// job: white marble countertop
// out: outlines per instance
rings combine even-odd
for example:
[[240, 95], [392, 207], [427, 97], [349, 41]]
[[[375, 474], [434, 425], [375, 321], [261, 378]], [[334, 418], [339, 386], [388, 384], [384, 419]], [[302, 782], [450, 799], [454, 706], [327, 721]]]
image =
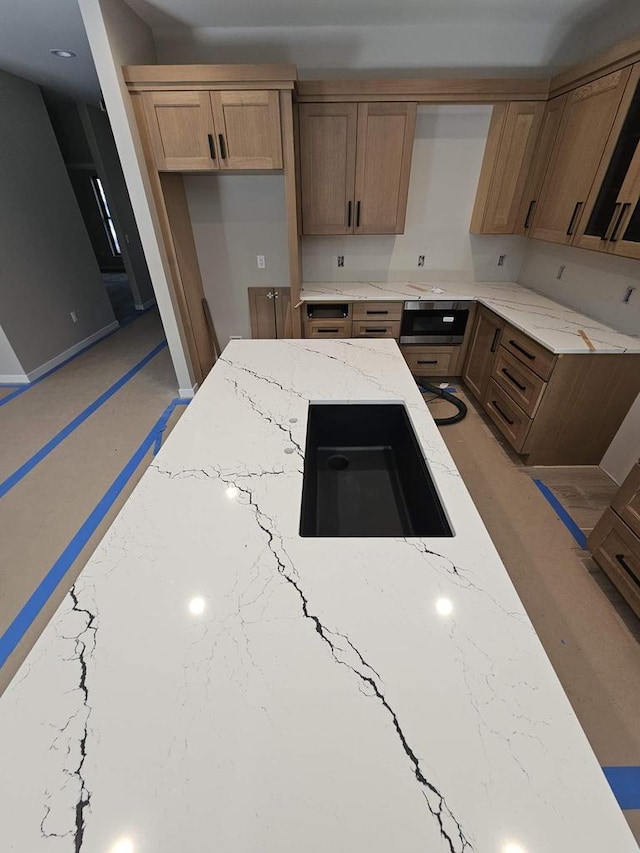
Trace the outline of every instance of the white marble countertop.
[[[0, 700], [2, 853], [198, 853], [213, 849], [230, 853], [569, 853], [637, 853], [637, 845], [395, 342], [394, 341], [239, 341], [229, 345]], [[308, 401], [404, 401], [456, 534], [451, 539], [299, 538], [298, 531]]]
[[485, 305], [513, 325], [556, 354], [587, 353], [592, 352], [577, 331], [583, 329], [592, 341], [597, 353], [640, 352], [640, 338], [626, 335], [556, 302], [530, 289], [513, 282], [461, 282], [429, 283], [357, 282], [351, 283], [336, 282], [332, 283], [304, 283], [300, 296], [302, 301], [309, 302], [342, 300], [346, 301], [441, 300], [475, 300]]

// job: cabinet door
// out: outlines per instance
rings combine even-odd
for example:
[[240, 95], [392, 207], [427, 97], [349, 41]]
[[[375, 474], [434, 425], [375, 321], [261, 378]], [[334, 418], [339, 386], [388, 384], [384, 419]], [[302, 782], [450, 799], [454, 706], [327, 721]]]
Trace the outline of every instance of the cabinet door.
[[181, 91], [179, 92], [144, 92], [142, 97], [152, 150], [157, 169], [161, 171], [206, 171], [218, 169], [219, 163], [214, 140], [214, 129], [209, 92]]
[[356, 145], [357, 105], [349, 103], [339, 104], [302, 104], [299, 108], [300, 134], [300, 161], [303, 234], [317, 235], [353, 233], [353, 214]]
[[470, 229], [472, 233], [487, 234], [514, 233], [525, 184], [530, 168], [545, 107], [544, 103], [523, 101], [500, 104], [494, 106]]
[[571, 243], [577, 230], [579, 220], [593, 182], [618, 110], [631, 69], [626, 68], [608, 75], [575, 90], [569, 96], [545, 178], [542, 196], [536, 212], [529, 236], [558, 243]]
[[222, 168], [238, 170], [260, 170], [281, 169], [283, 164], [280, 120], [279, 95], [277, 91], [259, 90], [230, 91], [211, 92], [211, 102], [217, 136], [217, 146]]
[[251, 329], [253, 339], [277, 339], [276, 314], [274, 304], [274, 293], [272, 287], [248, 287]]
[[279, 339], [292, 337], [292, 325], [291, 308], [290, 287], [284, 287], [282, 288], [273, 288], [273, 295], [276, 329], [276, 337]]
[[483, 307], [478, 310], [477, 320], [472, 333], [471, 342], [463, 373], [463, 379], [476, 398], [482, 402], [500, 341], [501, 334], [505, 324], [503, 320]]
[[514, 233], [525, 235], [529, 235], [537, 205], [539, 200], [551, 154], [558, 132], [568, 95], [561, 95], [547, 102], [538, 135], [534, 155], [519, 209], [516, 219]]
[[640, 64], [636, 64], [632, 71], [606, 148], [575, 239], [574, 245], [602, 251], [616, 251], [628, 221], [638, 201], [638, 177], [640, 170], [640, 154], [638, 147], [640, 136]]
[[354, 234], [403, 234], [404, 228], [417, 107], [415, 103], [363, 103], [358, 106]]

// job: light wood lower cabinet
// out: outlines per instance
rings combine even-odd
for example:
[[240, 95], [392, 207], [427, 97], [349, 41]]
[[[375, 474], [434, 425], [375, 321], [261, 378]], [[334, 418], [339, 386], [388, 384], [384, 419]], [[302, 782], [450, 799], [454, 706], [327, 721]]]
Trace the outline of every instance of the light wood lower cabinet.
[[614, 510], [633, 532], [636, 536], [640, 537], [640, 463], [635, 465], [614, 499], [611, 505]]
[[609, 577], [636, 613], [640, 617], [640, 539], [621, 519], [610, 507], [594, 528], [587, 541], [588, 547], [596, 561]]
[[337, 319], [335, 320], [306, 320], [304, 323], [304, 338], [352, 338], [352, 323], [350, 319]]
[[400, 335], [400, 321], [355, 320], [355, 317], [353, 321], [352, 332], [353, 337], [384, 337], [398, 339]]
[[403, 306], [403, 302], [379, 302], [364, 301], [352, 303], [352, 316], [354, 320], [379, 321], [400, 321], [402, 317]]
[[497, 352], [492, 373], [492, 379], [506, 391], [510, 396], [529, 417], [533, 417], [543, 396], [546, 386], [544, 380], [516, 358], [505, 348], [505, 347], [500, 346]]
[[489, 380], [498, 347], [505, 324], [504, 320], [481, 305], [478, 310], [475, 322], [472, 328], [468, 354], [462, 374], [465, 383], [479, 400], [483, 399], [485, 390]]
[[508, 393], [491, 378], [485, 391], [484, 408], [517, 452], [521, 452], [532, 424], [532, 419], [528, 417], [512, 399]]
[[251, 329], [253, 339], [276, 339], [292, 337], [292, 328], [290, 288], [261, 288], [256, 287], [248, 289]]
[[414, 346], [402, 346], [401, 350], [409, 368], [414, 376], [421, 377], [440, 377], [455, 376], [459, 371], [459, 361], [460, 347]]

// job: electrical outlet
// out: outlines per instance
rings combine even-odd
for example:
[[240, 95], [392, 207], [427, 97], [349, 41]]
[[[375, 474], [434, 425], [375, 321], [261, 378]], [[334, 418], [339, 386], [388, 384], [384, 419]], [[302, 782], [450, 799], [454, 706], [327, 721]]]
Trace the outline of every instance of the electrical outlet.
[[425, 255], [419, 255], [418, 257], [418, 261], [417, 266], [420, 267], [424, 267], [425, 261]]
[[497, 266], [503, 266], [506, 258], [506, 254], [502, 254], [498, 256]]
[[566, 268], [566, 266], [565, 265], [561, 265], [558, 270], [558, 272], [556, 278], [557, 280], [561, 280], [563, 275]]
[[266, 267], [265, 256], [261, 254], [257, 255], [257, 267], [260, 269], [265, 269]]
[[78, 317], [76, 311], [72, 311], [71, 313], [70, 311], [70, 317], [72, 320], [74, 324], [78, 322]]
[[344, 266], [344, 256], [340, 255], [337, 258], [337, 264], [339, 268], [345, 267]]

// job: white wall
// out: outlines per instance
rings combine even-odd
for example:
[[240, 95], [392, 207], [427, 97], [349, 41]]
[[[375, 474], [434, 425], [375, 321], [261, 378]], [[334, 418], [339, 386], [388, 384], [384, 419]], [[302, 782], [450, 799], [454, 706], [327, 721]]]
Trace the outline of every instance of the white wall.
[[[2, 237], [2, 254], [0, 262], [0, 323], [25, 374], [32, 374], [83, 342], [112, 330], [115, 320], [65, 166], [39, 88], [34, 84], [0, 71], [0, 103], [2, 107], [2, 129], [0, 133], [0, 233]], [[76, 311], [78, 322], [74, 323], [69, 315]]]
[[[251, 338], [249, 318], [247, 287], [289, 286], [289, 276], [284, 179], [281, 174], [269, 175], [188, 176], [184, 179], [204, 289], [209, 302], [221, 347], [225, 346], [231, 335]], [[256, 254], [265, 254], [266, 269], [257, 269]]]
[[123, 0], [78, 0], [123, 169], [163, 324], [181, 395], [193, 394], [195, 383], [187, 357], [184, 335], [169, 286], [170, 268], [163, 246], [160, 227], [149, 182], [145, 174], [144, 159], [131, 102], [122, 74], [122, 64], [154, 64], [156, 60], [154, 43], [150, 30]]
[[[634, 335], [640, 335], [640, 261], [605, 256], [601, 253], [532, 240], [528, 240], [519, 280], [524, 284], [619, 330]], [[601, 465], [618, 484], [623, 481], [640, 455], [640, 396], [630, 411], [603, 458]], [[628, 287], [636, 288], [628, 304], [622, 302]], [[562, 264], [565, 270], [560, 281], [556, 277]]]
[[[401, 236], [304, 237], [302, 247], [304, 281], [315, 282], [372, 280], [377, 281], [430, 281], [513, 280], [519, 273], [525, 241], [517, 237], [475, 237], [469, 234], [469, 227], [491, 114], [491, 107], [458, 105], [419, 106], [413, 152], [405, 231]], [[497, 261], [499, 254], [506, 254], [505, 264], [498, 268]], [[425, 267], [417, 267], [418, 255], [425, 255]], [[344, 255], [344, 268], [337, 267], [337, 255]]]

